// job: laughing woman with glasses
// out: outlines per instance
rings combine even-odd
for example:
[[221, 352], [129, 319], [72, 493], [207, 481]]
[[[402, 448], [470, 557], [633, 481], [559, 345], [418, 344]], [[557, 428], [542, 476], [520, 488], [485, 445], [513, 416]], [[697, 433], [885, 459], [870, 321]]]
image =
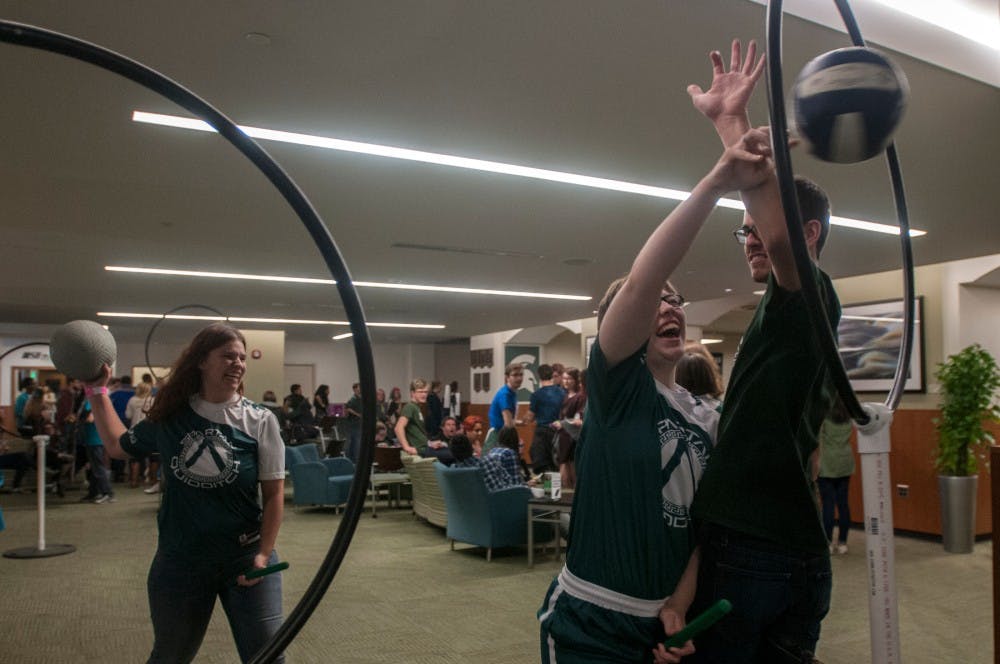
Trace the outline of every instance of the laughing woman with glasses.
[[588, 404], [576, 457], [577, 478], [566, 565], [552, 584], [540, 610], [542, 662], [677, 662], [695, 650], [690, 642], [679, 648], [664, 649], [662, 639], [684, 627], [686, 611], [694, 597], [698, 558], [689, 508], [715, 442], [720, 415], [675, 383], [675, 368], [685, 351], [686, 318], [683, 298], [668, 281], [721, 195], [765, 181], [768, 169], [762, 140], [749, 142], [727, 149], [715, 167], [654, 231], [636, 257], [627, 276], [612, 283], [598, 308], [598, 332], [588, 365]]

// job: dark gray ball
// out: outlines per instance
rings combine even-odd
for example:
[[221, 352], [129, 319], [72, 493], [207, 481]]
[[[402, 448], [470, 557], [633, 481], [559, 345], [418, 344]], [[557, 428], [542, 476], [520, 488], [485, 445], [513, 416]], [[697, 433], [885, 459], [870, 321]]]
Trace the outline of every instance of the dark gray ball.
[[50, 340], [50, 356], [56, 369], [68, 377], [88, 381], [99, 377], [102, 365], [106, 363], [112, 365], [116, 361], [117, 349], [115, 340], [111, 333], [98, 323], [87, 320], [74, 320], [59, 327], [53, 334]]

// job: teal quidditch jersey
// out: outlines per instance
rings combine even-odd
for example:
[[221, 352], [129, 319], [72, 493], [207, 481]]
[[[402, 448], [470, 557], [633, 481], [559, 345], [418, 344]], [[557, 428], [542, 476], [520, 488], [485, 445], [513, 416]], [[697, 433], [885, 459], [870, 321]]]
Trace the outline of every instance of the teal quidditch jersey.
[[[832, 403], [827, 367], [816, 342], [803, 293], [782, 290], [770, 276], [767, 289], [744, 336], [729, 383], [720, 424], [719, 441], [694, 505], [694, 517], [794, 549], [820, 555], [826, 553], [828, 545], [820, 517], [810, 459], [817, 446], [817, 432]], [[814, 265], [814, 273], [825, 301], [825, 309], [832, 329], [836, 330], [841, 308], [829, 277]]]
[[158, 451], [161, 457], [163, 501], [158, 516], [160, 550], [175, 556], [224, 561], [240, 555], [259, 541], [262, 511], [258, 498], [258, 480], [283, 478], [283, 447], [276, 418], [271, 412], [242, 398], [229, 404], [211, 404], [195, 397], [180, 413], [164, 422], [141, 421], [122, 436], [121, 446], [128, 455], [139, 457]]
[[695, 544], [688, 509], [715, 439], [719, 413], [703, 404], [682, 388], [670, 389], [657, 384], [645, 363], [645, 349], [640, 350], [609, 371], [598, 340], [594, 345], [588, 369], [588, 407], [577, 452], [577, 483], [573, 508], [567, 566], [574, 575], [589, 582], [640, 599], [662, 599], [672, 593]]

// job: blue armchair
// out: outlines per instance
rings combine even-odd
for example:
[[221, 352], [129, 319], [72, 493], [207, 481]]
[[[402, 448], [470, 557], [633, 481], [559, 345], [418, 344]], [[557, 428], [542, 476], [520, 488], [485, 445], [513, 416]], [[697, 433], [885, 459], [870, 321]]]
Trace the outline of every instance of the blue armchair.
[[319, 450], [315, 444], [310, 443], [296, 446], [285, 445], [285, 467], [286, 471], [291, 471], [292, 466], [306, 462], [316, 462], [320, 461]]
[[493, 547], [526, 546], [527, 503], [532, 494], [526, 486], [512, 487], [491, 493], [486, 488], [481, 469], [447, 467], [435, 461], [435, 473], [443, 494], [448, 516], [446, 533], [453, 550], [455, 540], [487, 548], [487, 561], [491, 560]]
[[292, 464], [290, 469], [293, 488], [293, 505], [329, 505], [338, 506], [346, 504], [355, 470], [354, 464], [344, 456]]

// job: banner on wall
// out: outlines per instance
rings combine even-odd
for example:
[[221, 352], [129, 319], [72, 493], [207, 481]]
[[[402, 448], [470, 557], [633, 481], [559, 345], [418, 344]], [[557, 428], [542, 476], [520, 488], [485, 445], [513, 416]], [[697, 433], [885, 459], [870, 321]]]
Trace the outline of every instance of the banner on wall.
[[519, 402], [529, 402], [533, 392], [539, 388], [540, 384], [538, 377], [538, 371], [540, 351], [540, 347], [536, 345], [531, 346], [521, 345], [506, 345], [505, 350], [505, 359], [504, 366], [514, 363], [522, 364], [524, 368], [524, 378], [521, 387], [518, 391], [517, 396]]

